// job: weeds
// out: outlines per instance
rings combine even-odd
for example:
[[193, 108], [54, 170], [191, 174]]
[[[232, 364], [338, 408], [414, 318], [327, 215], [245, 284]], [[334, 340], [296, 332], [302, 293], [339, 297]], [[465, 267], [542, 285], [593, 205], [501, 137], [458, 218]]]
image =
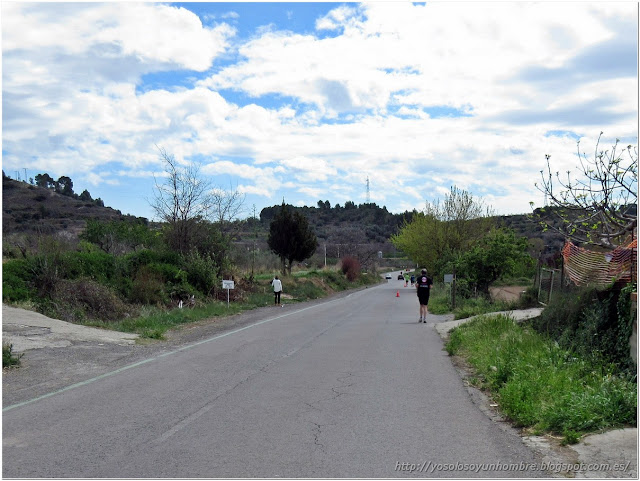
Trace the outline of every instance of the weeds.
[[581, 434], [611, 427], [636, 424], [637, 395], [636, 384], [626, 376], [614, 374], [614, 366], [603, 363], [597, 363], [578, 357], [532, 330], [521, 326], [508, 317], [501, 316], [484, 316], [457, 328], [452, 333], [446, 347], [449, 354], [458, 354], [466, 358], [483, 380], [483, 385], [494, 394], [504, 413], [518, 426], [530, 427], [537, 431], [558, 433], [563, 435], [567, 443], [576, 442]]
[[3, 368], [14, 367], [19, 367], [23, 353], [16, 355], [13, 351], [13, 344], [3, 343]]
[[455, 319], [464, 319], [478, 315], [501, 311], [507, 311], [517, 309], [523, 307], [519, 301], [511, 302], [498, 300], [496, 301], [490, 300], [484, 297], [460, 298], [456, 299], [456, 308], [452, 310], [451, 301], [451, 296], [449, 291], [449, 287], [435, 286], [432, 289], [429, 302], [429, 312], [439, 315], [453, 312]]
[[[252, 290], [243, 294], [241, 302], [231, 302], [228, 307], [226, 301], [212, 301], [192, 309], [176, 309], [167, 310], [160, 308], [147, 306], [143, 308], [138, 316], [124, 319], [117, 321], [85, 320], [82, 324], [125, 332], [138, 333], [142, 338], [157, 339], [163, 339], [166, 332], [170, 329], [199, 320], [217, 318], [235, 314], [247, 310], [273, 305], [273, 295], [271, 285], [271, 276], [267, 275], [257, 276]], [[344, 276], [334, 271], [314, 271], [284, 278], [283, 282], [284, 292], [287, 296], [287, 303], [296, 303], [319, 298], [334, 290], [343, 290], [367, 283], [373, 283], [379, 281], [376, 277], [364, 274], [360, 275], [356, 283], [349, 283]]]

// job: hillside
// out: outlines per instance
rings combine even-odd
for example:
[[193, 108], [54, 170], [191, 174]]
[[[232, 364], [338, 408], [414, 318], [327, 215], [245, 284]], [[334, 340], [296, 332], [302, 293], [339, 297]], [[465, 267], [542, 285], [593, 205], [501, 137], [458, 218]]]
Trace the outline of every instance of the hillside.
[[[74, 236], [82, 232], [88, 219], [107, 221], [122, 219], [133, 219], [134, 217], [91, 200], [83, 200], [58, 193], [54, 189], [41, 187], [3, 177], [3, 236], [14, 234], [52, 234], [58, 232], [66, 232]], [[340, 257], [340, 249], [353, 250], [355, 246], [363, 246], [387, 253], [395, 251], [388, 239], [399, 231], [405, 220], [410, 221], [415, 213], [407, 211], [401, 214], [394, 214], [374, 203], [356, 204], [348, 202], [343, 206], [338, 205], [332, 206], [327, 202], [318, 201], [318, 207], [287, 207], [306, 216], [318, 238], [320, 246], [326, 245], [329, 256]], [[517, 234], [531, 239], [536, 238], [541, 250], [547, 254], [560, 251], [563, 243], [562, 237], [552, 232], [545, 232], [525, 215], [496, 216], [497, 223], [515, 230]], [[263, 208], [256, 220], [251, 218], [234, 222], [234, 239], [237, 244], [253, 244], [255, 239], [261, 247], [266, 249], [266, 240], [271, 220], [281, 205]]]
[[109, 207], [104, 207], [93, 201], [86, 201], [77, 199], [58, 193], [51, 189], [40, 187], [11, 179], [3, 176], [2, 192], [3, 206], [3, 236], [18, 233], [50, 234], [63, 231], [76, 235], [83, 231], [87, 219], [95, 219], [105, 221], [116, 220], [127, 217], [120, 212]]

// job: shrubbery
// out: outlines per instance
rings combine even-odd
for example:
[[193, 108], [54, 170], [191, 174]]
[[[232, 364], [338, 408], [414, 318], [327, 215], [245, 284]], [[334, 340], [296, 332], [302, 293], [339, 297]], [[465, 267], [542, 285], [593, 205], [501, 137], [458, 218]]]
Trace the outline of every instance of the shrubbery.
[[361, 268], [359, 261], [353, 257], [349, 256], [342, 259], [341, 268], [342, 271], [346, 276], [349, 281], [352, 282], [356, 280], [360, 274]]
[[95, 319], [105, 321], [116, 321], [128, 315], [132, 309], [124, 303], [112, 289], [87, 278], [72, 280], [63, 279], [58, 282], [51, 297], [52, 302], [48, 304], [48, 310], [59, 319], [72, 322], [77, 322], [89, 319]]
[[21, 302], [27, 300], [35, 295], [33, 284], [28, 268], [29, 263], [26, 260], [20, 259], [3, 264], [3, 301], [8, 302]]
[[621, 290], [614, 288], [602, 291], [592, 288], [578, 288], [555, 295], [540, 317], [532, 321], [532, 326], [538, 331], [557, 341], [563, 348], [571, 350], [581, 356], [593, 360], [614, 363], [622, 371], [635, 372], [635, 365], [630, 355], [629, 340], [633, 323], [630, 307], [630, 293], [635, 289], [635, 285], [631, 285]]

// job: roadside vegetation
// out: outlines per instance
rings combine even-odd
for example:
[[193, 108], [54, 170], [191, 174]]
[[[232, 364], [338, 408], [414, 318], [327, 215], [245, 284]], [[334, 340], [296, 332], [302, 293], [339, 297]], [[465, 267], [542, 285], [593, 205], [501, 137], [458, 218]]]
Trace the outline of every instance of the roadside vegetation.
[[562, 435], [565, 443], [576, 443], [583, 434], [607, 428], [636, 425], [637, 397], [637, 387], [634, 377], [606, 359], [587, 358], [579, 355], [573, 350], [562, 347], [555, 341], [540, 334], [528, 325], [521, 325], [505, 315], [485, 315], [453, 329], [445, 349], [452, 355], [461, 356], [473, 369], [473, 379], [476, 386], [488, 390], [503, 413], [518, 426], [529, 429], [534, 434], [550, 433]]
[[510, 280], [509, 286], [520, 286], [523, 292], [517, 300], [509, 301], [483, 296], [467, 296], [459, 293], [456, 297], [456, 304], [454, 309], [452, 302], [451, 286], [437, 282], [432, 289], [429, 302], [429, 312], [439, 315], [452, 313], [455, 319], [464, 319], [478, 315], [495, 312], [507, 311], [517, 309], [525, 309], [539, 306], [537, 299], [537, 289], [531, 285], [531, 281], [527, 281], [522, 279]]
[[[227, 304], [227, 300], [211, 300], [205, 303], [198, 302], [194, 307], [165, 309], [154, 306], [146, 306], [140, 309], [139, 315], [111, 322], [88, 320], [82, 324], [97, 327], [101, 327], [124, 332], [138, 333], [142, 338], [163, 339], [165, 332], [181, 325], [206, 319], [211, 320], [240, 313], [240, 312], [273, 305], [274, 301], [271, 285], [272, 275], [262, 274], [257, 276], [250, 288], [239, 293], [233, 291], [233, 301]], [[284, 279], [282, 303], [288, 305], [324, 297], [334, 292], [370, 285], [380, 282], [380, 277], [372, 274], [362, 274], [352, 281], [339, 271], [333, 269], [321, 270], [308, 271], [299, 271]]]
[[[268, 239], [260, 244], [258, 230], [264, 228], [255, 216], [244, 221], [237, 219], [244, 209], [242, 193], [217, 188], [201, 175], [197, 164], [183, 165], [171, 154], [159, 147], [159, 155], [166, 173], [156, 181], [154, 197], [150, 203], [160, 222], [152, 223], [140, 218], [122, 217], [115, 219], [88, 218], [82, 230], [75, 233], [60, 231], [49, 234], [38, 231], [32, 235], [15, 235], [3, 245], [3, 302], [32, 309], [48, 316], [66, 321], [137, 333], [149, 338], [162, 338], [167, 330], [185, 323], [232, 314], [248, 309], [270, 305], [272, 300], [271, 278], [282, 270], [285, 302], [292, 303], [318, 298], [334, 292], [380, 281], [373, 258], [377, 258], [378, 249], [362, 247], [356, 239], [340, 244], [337, 258], [325, 255], [311, 259], [320, 244], [306, 217], [283, 202], [279, 209], [269, 209]], [[75, 202], [71, 180], [65, 177], [55, 182], [48, 176], [37, 176], [38, 186], [25, 187], [3, 176], [3, 184], [12, 192], [37, 190]], [[234, 289], [228, 291], [222, 287], [222, 280], [234, 280]], [[322, 203], [324, 211], [330, 207]]]
[[[194, 253], [181, 255], [161, 250], [144, 250], [117, 257], [97, 250], [85, 243], [82, 251], [67, 251], [58, 246], [51, 252], [8, 261], [3, 264], [3, 302], [37, 311], [45, 315], [70, 322], [139, 334], [143, 337], [160, 339], [168, 329], [190, 322], [234, 314], [246, 310], [271, 305], [273, 301], [271, 281], [277, 270], [265, 268], [263, 272], [235, 277], [233, 273], [217, 277], [215, 263]], [[291, 275], [283, 278], [285, 303], [295, 303], [322, 297], [334, 292], [380, 282], [377, 273], [363, 273], [357, 261], [346, 257], [344, 267], [294, 269]], [[229, 304], [227, 307], [227, 291], [221, 288], [222, 278], [235, 279], [234, 289], [229, 291]], [[179, 308], [179, 301], [183, 301], [183, 308]]]
[[3, 343], [3, 369], [5, 368], [18, 367], [21, 362], [22, 353], [17, 354], [13, 352], [13, 344], [7, 343]]

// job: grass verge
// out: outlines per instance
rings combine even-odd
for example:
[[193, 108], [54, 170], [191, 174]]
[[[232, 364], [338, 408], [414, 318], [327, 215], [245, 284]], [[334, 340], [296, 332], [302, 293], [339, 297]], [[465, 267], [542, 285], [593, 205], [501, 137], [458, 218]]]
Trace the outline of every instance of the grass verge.
[[[229, 316], [260, 307], [272, 305], [274, 301], [271, 285], [272, 275], [256, 275], [256, 282], [252, 290], [242, 293], [241, 300], [231, 301], [228, 306], [226, 301], [210, 301], [191, 309], [173, 309], [169, 310], [152, 307], [144, 307], [140, 316], [112, 322], [86, 320], [81, 324], [124, 332], [137, 333], [143, 338], [154, 339], [163, 339], [166, 332], [181, 325], [207, 319]], [[355, 282], [350, 282], [340, 273], [328, 270], [313, 270], [304, 272], [296, 272], [289, 276], [283, 278], [283, 303], [292, 304], [324, 297], [335, 292], [377, 283], [382, 279], [372, 274], [361, 274]]]
[[458, 327], [452, 331], [446, 347], [450, 355], [459, 355], [467, 361], [477, 373], [480, 387], [488, 389], [504, 413], [518, 426], [529, 428], [537, 435], [547, 432], [562, 435], [566, 443], [576, 443], [582, 434], [608, 428], [637, 424], [637, 385], [625, 376], [616, 374], [615, 366], [590, 362], [575, 356], [527, 327], [518, 324], [507, 316], [483, 316]]
[[448, 287], [434, 286], [431, 293], [429, 303], [429, 312], [436, 315], [454, 313], [454, 319], [465, 319], [473, 316], [495, 312], [506, 311], [520, 309], [527, 306], [521, 301], [508, 302], [501, 300], [490, 300], [483, 297], [465, 299], [461, 297], [456, 301], [456, 309], [451, 309], [451, 296]]

